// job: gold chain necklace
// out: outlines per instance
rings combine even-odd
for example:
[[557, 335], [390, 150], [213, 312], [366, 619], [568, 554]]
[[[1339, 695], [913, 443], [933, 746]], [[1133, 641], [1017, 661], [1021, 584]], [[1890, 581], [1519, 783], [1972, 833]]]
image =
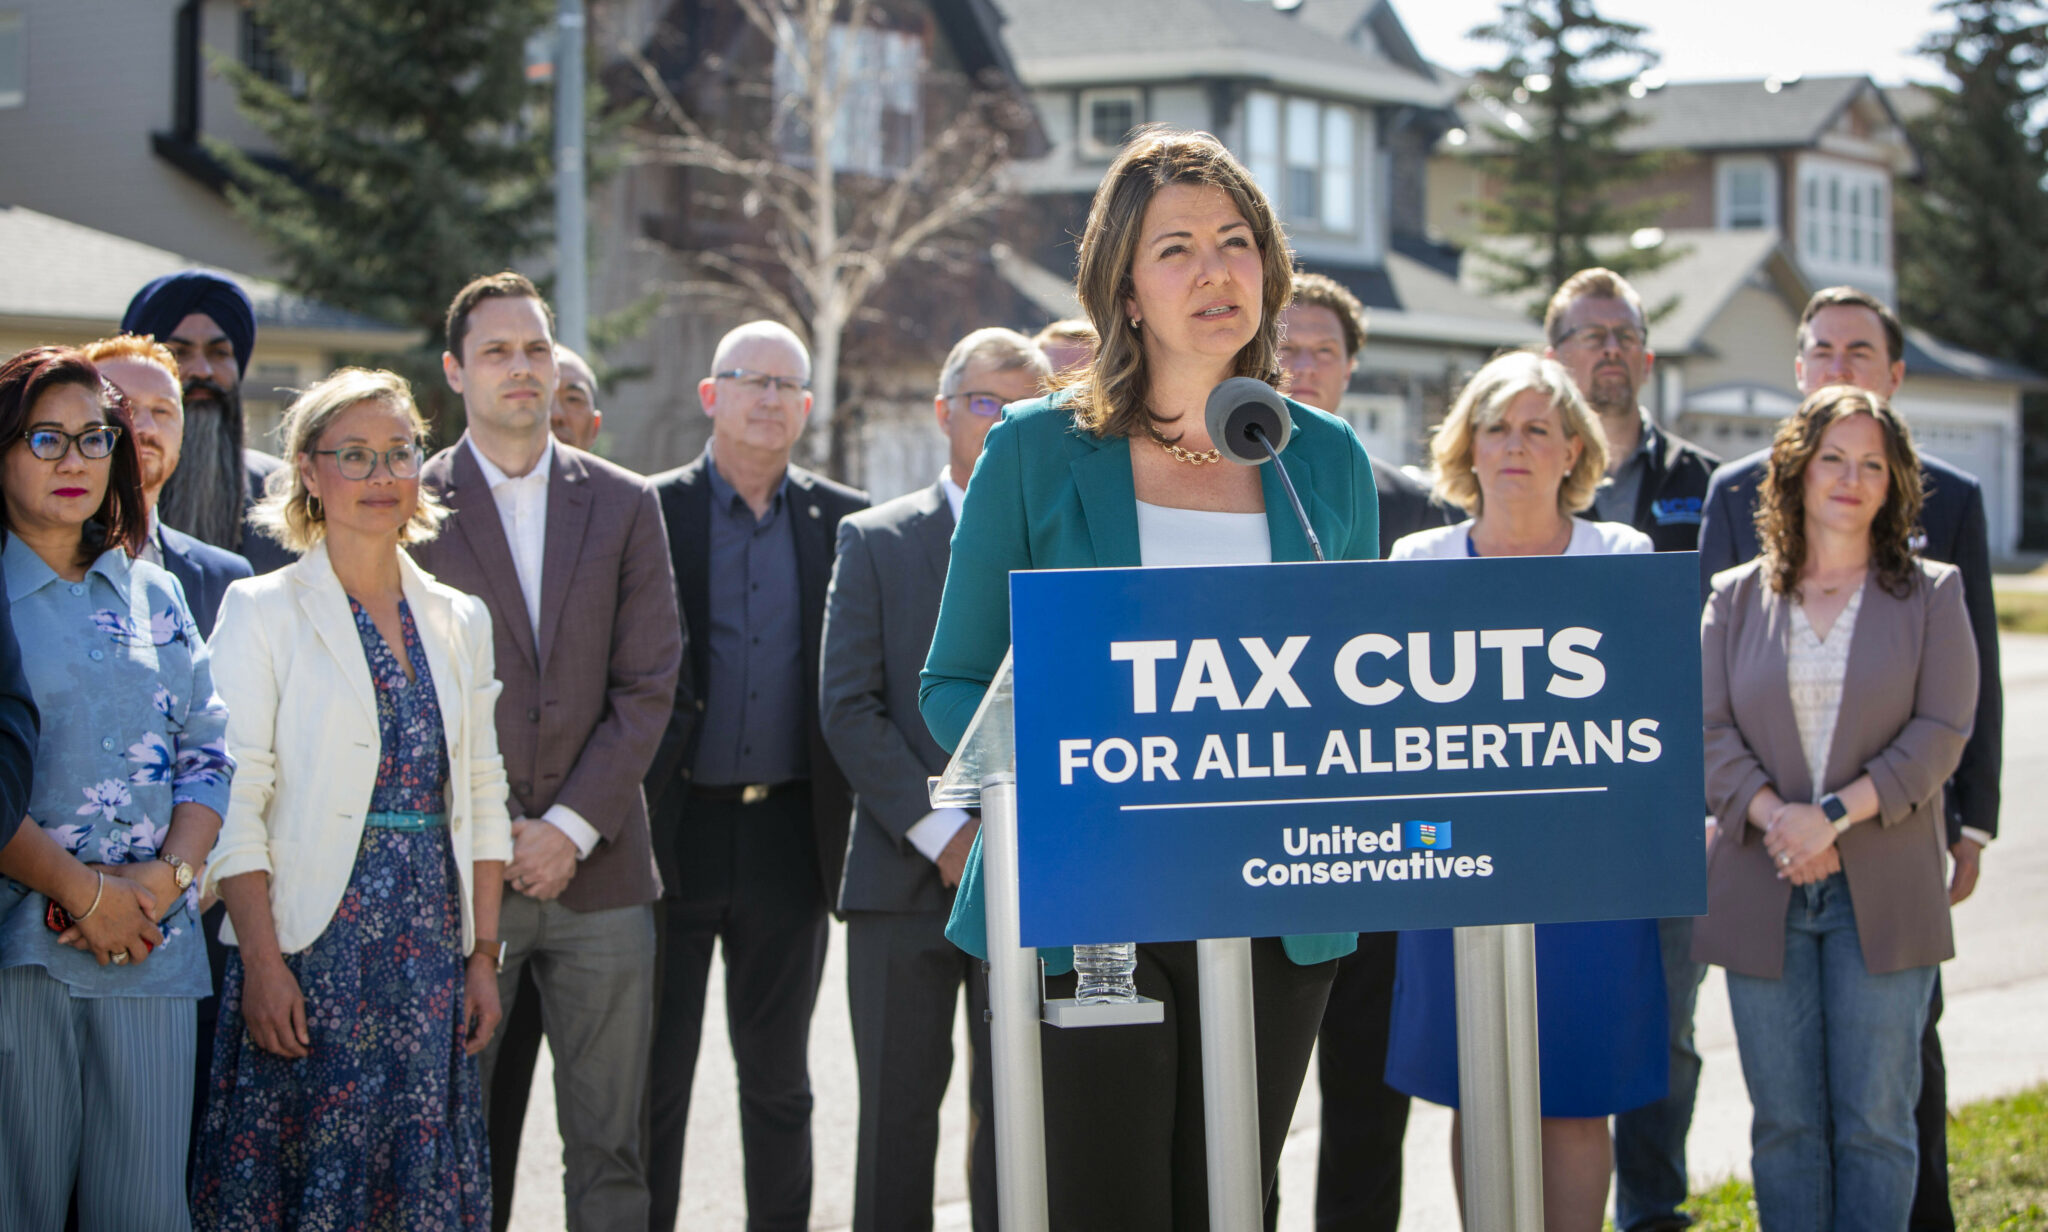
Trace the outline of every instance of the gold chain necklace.
[[1155, 427], [1147, 425], [1147, 431], [1153, 441], [1178, 462], [1198, 466], [1221, 462], [1220, 449], [1215, 448], [1202, 452], [1192, 451], [1167, 440]]

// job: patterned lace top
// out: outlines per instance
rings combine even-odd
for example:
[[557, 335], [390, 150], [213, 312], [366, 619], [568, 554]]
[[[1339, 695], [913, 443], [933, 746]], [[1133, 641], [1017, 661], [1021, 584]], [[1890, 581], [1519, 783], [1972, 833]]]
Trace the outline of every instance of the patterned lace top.
[[1817, 802], [1828, 791], [1825, 776], [1839, 709], [1853, 635], [1865, 587], [1859, 585], [1823, 640], [1816, 634], [1803, 605], [1794, 605], [1787, 667], [1788, 689], [1813, 787], [1811, 802]]

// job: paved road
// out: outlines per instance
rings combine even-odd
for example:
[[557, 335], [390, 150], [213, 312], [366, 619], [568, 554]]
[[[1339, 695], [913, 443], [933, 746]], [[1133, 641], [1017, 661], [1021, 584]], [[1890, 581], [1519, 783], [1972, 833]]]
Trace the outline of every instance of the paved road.
[[[2036, 734], [2048, 729], [2048, 637], [2007, 635], [2003, 641], [2007, 704], [2004, 836], [1986, 855], [1984, 879], [1977, 893], [1956, 914], [1959, 956], [1943, 969], [1948, 1006], [1942, 1028], [1949, 1058], [1951, 1103], [1955, 1105], [2048, 1080], [2048, 950], [2048, 747]], [[843, 932], [836, 928], [810, 1051], [817, 1099], [815, 1130], [817, 1173], [811, 1228], [842, 1229], [850, 1220], [857, 1097], [845, 995]], [[689, 1132], [680, 1227], [695, 1232], [737, 1232], [744, 1227], [735, 1089], [729, 1045], [721, 1020], [706, 1024]], [[1696, 1180], [1747, 1172], [1749, 1104], [1741, 1078], [1723, 983], [1717, 970], [1703, 991], [1696, 1032], [1706, 1065], [1689, 1148]], [[1418, 1102], [1407, 1138], [1404, 1226], [1419, 1229], [1457, 1226], [1448, 1168], [1449, 1112]], [[521, 1186], [512, 1225], [516, 1232], [554, 1232], [564, 1226], [560, 1188], [560, 1152], [544, 1059], [520, 1161]], [[1282, 1162], [1282, 1232], [1308, 1232], [1311, 1218], [1320, 1108], [1312, 1067]], [[964, 1174], [965, 1111], [960, 1082], [954, 1083], [944, 1108], [937, 1228], [967, 1229]], [[710, 1005], [723, 1005], [715, 967]]]

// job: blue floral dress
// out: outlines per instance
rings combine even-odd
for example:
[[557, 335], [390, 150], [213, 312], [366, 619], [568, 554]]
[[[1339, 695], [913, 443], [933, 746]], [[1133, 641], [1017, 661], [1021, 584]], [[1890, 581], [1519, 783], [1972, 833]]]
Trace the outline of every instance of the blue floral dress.
[[[284, 1059], [260, 1049], [241, 1022], [245, 974], [238, 951], [230, 956], [192, 1207], [195, 1229], [439, 1230], [489, 1227], [491, 1210], [488, 1154], [477, 1065], [465, 1052], [461, 887], [445, 825], [416, 831], [366, 827], [348, 887], [332, 921], [312, 946], [285, 959], [305, 998], [311, 1046], [307, 1059]], [[350, 601], [376, 690], [382, 748], [371, 812], [442, 812], [449, 765], [443, 722], [428, 665], [409, 607], [400, 603], [404, 643], [417, 678], [410, 681], [364, 609]]]

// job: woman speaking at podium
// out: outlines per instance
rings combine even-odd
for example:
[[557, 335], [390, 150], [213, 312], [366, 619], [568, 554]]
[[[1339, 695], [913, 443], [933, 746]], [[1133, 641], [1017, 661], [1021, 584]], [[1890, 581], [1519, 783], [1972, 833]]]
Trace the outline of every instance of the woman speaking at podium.
[[[956, 745], [1009, 647], [1008, 574], [1013, 570], [1306, 561], [1313, 557], [1272, 468], [1224, 465], [1204, 426], [1203, 405], [1217, 383], [1242, 375], [1277, 383], [1278, 318], [1291, 292], [1291, 254], [1268, 201], [1245, 169], [1210, 135], [1150, 127], [1133, 136], [1097, 190], [1079, 250], [1078, 296], [1102, 341], [1095, 358], [1049, 397], [1013, 406], [990, 434], [967, 492], [922, 689], [922, 711], [932, 735], [948, 749]], [[1195, 945], [1184, 942], [1137, 946], [1136, 987], [1167, 1006], [1164, 1024], [1042, 1033], [1048, 1181], [1053, 1227], [1206, 1230], [1208, 1221]], [[1253, 972], [1262, 1179], [1269, 1203], [1276, 1166], [1339, 958], [1356, 947], [1354, 934], [1254, 939]], [[1289, 456], [1318, 537], [1333, 559], [1369, 559], [1378, 555], [1376, 498], [1367, 454], [1344, 421], [1296, 404]], [[948, 935], [966, 950], [986, 956], [978, 842], [956, 899]], [[1051, 997], [1072, 996], [1072, 952], [1044, 948]]]
[[[1667, 1086], [1666, 1000], [1655, 920], [1538, 925], [1536, 933], [1545, 1226], [1555, 1232], [1597, 1232], [1602, 1220], [1613, 1159], [1607, 1117], [1661, 1098]], [[1607, 464], [1603, 431], [1565, 369], [1555, 361], [1521, 351], [1495, 359], [1472, 377], [1432, 441], [1436, 497], [1472, 512], [1472, 521], [1406, 536], [1393, 545], [1392, 559], [1648, 553], [1650, 539], [1626, 524], [1591, 521], [1574, 515], [1590, 506]], [[1459, 1082], [1451, 936], [1447, 930], [1401, 934], [1386, 1079], [1394, 1088], [1441, 1105], [1458, 1106]]]

